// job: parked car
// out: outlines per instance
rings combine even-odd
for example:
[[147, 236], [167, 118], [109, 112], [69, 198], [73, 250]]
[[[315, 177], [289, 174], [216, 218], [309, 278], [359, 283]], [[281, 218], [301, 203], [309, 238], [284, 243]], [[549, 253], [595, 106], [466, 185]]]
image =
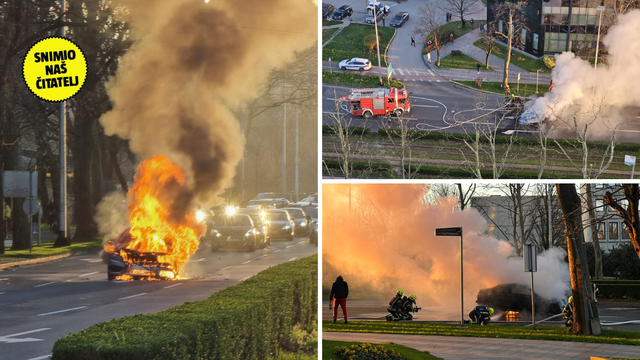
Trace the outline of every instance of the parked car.
[[[381, 8], [377, 7], [377, 22], [378, 22], [382, 21], [382, 17], [385, 15], [385, 11], [384, 8]], [[373, 15], [373, 11], [372, 9], [367, 17], [366, 16], [365, 22], [369, 24], [374, 24], [375, 20]]]
[[317, 244], [318, 244], [318, 230], [319, 226], [318, 217], [318, 211], [317, 206], [311, 213], [311, 218], [309, 226], [310, 231], [310, 235], [309, 237], [310, 243]]
[[357, 70], [362, 71], [371, 69], [372, 65], [368, 59], [360, 58], [354, 58], [350, 59], [347, 59], [340, 62], [339, 65], [340, 69], [345, 70]]
[[393, 18], [390, 23], [391, 28], [392, 27], [401, 27], [409, 18], [409, 13], [407, 12], [398, 12]]
[[322, 3], [323, 19], [325, 19], [332, 14], [335, 8], [332, 4]]
[[300, 208], [285, 207], [281, 209], [287, 211], [294, 220], [295, 226], [295, 230], [296, 235], [303, 236], [309, 236], [309, 229], [308, 224], [309, 220], [305, 211]]
[[265, 211], [267, 219], [271, 226], [271, 240], [282, 239], [290, 241], [295, 239], [295, 223], [287, 211], [278, 209], [270, 209]]
[[334, 12], [332, 18], [334, 20], [342, 20], [347, 17], [353, 15], [353, 8], [347, 5], [343, 5]]
[[253, 206], [260, 205], [269, 206], [275, 208], [279, 208], [287, 206], [289, 203], [289, 201], [285, 199], [279, 198], [277, 199], [262, 199], [256, 200], [258, 199], [251, 200], [246, 204], [249, 206]]
[[255, 250], [259, 243], [256, 227], [248, 214], [237, 214], [230, 215], [222, 214], [216, 218], [212, 238], [212, 251], [217, 251], [220, 247], [243, 248], [248, 248], [251, 252]]

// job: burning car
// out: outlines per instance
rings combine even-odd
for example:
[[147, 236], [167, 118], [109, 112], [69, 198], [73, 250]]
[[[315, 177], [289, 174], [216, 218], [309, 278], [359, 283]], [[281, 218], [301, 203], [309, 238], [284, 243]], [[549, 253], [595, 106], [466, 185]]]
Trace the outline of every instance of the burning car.
[[143, 280], [170, 280], [175, 278], [176, 274], [170, 263], [162, 262], [159, 258], [170, 254], [166, 253], [140, 252], [135, 250], [123, 249], [120, 253], [108, 255], [108, 280], [122, 279]]
[[[491, 306], [504, 312], [515, 312], [526, 311], [531, 312], [531, 290], [529, 286], [515, 283], [497, 285], [493, 288], [483, 289], [478, 292], [476, 304]], [[544, 314], [553, 315], [561, 313], [562, 305], [558, 300], [542, 298], [536, 293], [534, 293], [534, 299], [537, 314]]]

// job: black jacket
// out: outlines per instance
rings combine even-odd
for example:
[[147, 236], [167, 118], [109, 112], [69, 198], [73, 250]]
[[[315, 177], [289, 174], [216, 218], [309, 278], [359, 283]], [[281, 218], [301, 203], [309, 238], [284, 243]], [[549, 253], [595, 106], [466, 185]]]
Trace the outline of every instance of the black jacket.
[[348, 296], [349, 291], [347, 282], [343, 280], [342, 276], [338, 276], [337, 280], [333, 283], [330, 295], [330, 301], [334, 299], [335, 298], [347, 298]]

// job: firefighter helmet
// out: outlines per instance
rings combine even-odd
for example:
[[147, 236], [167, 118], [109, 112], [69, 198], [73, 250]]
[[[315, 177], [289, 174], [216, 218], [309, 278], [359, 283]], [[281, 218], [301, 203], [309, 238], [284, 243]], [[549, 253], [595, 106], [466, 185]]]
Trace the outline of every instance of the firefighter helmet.
[[397, 292], [397, 296], [398, 295], [402, 296], [404, 294], [402, 290], [398, 290]]
[[492, 314], [494, 313], [494, 309], [490, 307], [489, 309], [489, 313]]
[[412, 294], [411, 296], [410, 294], [410, 299], [415, 301], [416, 299], [416, 295]]
[[573, 302], [573, 296], [571, 296], [568, 298], [568, 302], [571, 303]]

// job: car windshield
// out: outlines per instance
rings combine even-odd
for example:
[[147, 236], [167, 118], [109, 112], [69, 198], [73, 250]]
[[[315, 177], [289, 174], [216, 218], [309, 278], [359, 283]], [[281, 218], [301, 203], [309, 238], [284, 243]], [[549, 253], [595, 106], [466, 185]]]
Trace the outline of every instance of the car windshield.
[[288, 211], [291, 216], [296, 219], [300, 218], [304, 218], [304, 214], [302, 210], [300, 209], [288, 209], [287, 207], [286, 211]]
[[270, 221], [285, 221], [289, 220], [288, 216], [287, 216], [286, 212], [270, 212], [266, 214]]
[[400, 20], [402, 19], [402, 15], [398, 15], [400, 14], [396, 15], [395, 14], [394, 20]]
[[335, 12], [335, 14], [341, 14], [346, 10], [342, 9], [337, 9]]
[[217, 219], [215, 223], [219, 226], [251, 226], [251, 223], [248, 216], [234, 216], [220, 215]]

